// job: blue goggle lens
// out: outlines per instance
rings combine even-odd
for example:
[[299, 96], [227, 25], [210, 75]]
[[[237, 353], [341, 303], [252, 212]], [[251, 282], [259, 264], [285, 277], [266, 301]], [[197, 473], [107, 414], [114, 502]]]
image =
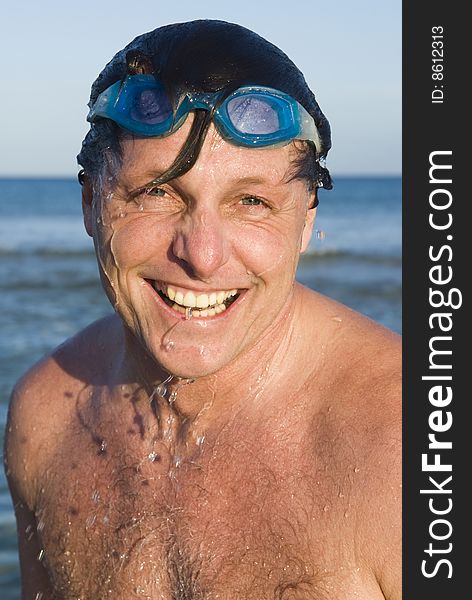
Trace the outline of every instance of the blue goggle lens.
[[152, 125], [160, 124], [166, 121], [173, 116], [172, 108], [163, 90], [153, 89], [145, 89], [136, 93], [129, 108], [129, 115], [131, 119], [140, 123]]
[[[312, 118], [300, 104], [285, 93], [269, 88], [254, 86], [249, 86], [236, 90], [216, 108], [213, 118], [220, 133], [235, 144], [250, 146], [263, 146], [279, 144], [294, 139], [313, 140], [319, 152], [320, 143], [316, 126]], [[91, 109], [87, 118], [92, 122], [98, 117], [108, 118], [134, 133], [146, 136], [162, 136], [173, 132], [182, 124], [187, 113], [196, 109], [212, 110], [221, 94], [187, 93], [175, 113], [162, 83], [150, 75], [129, 76], [122, 82], [116, 82], [100, 95]]]
[[243, 96], [230, 99], [226, 104], [226, 110], [231, 123], [238, 132], [247, 134], [256, 135], [272, 134], [280, 130], [280, 122], [277, 110], [266, 98], [262, 99], [253, 94], [248, 94]]

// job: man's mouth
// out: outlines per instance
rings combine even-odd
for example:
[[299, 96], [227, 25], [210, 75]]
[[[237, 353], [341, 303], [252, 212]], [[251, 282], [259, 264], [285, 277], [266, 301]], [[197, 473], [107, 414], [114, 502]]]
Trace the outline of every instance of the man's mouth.
[[155, 280], [150, 282], [152, 286], [166, 304], [179, 313], [187, 315], [190, 308], [192, 317], [198, 318], [211, 317], [223, 312], [239, 297], [240, 293], [237, 289], [210, 291], [198, 294], [193, 291], [182, 288], [176, 288]]

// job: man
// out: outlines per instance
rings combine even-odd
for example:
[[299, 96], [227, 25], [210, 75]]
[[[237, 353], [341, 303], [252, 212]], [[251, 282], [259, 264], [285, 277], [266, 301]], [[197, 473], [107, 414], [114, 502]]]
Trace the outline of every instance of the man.
[[85, 227], [94, 240], [101, 279], [116, 314], [91, 325], [32, 368], [17, 385], [11, 403], [6, 452], [7, 470], [17, 516], [24, 598], [105, 599], [307, 598], [362, 599], [400, 598], [399, 341], [396, 335], [339, 304], [293, 282], [298, 259], [309, 243], [315, 216], [318, 186], [330, 187], [330, 177], [322, 163], [330, 147], [329, 126], [299, 71], [280, 50], [244, 28], [216, 21], [199, 21], [161, 28], [136, 39], [109, 63], [92, 88], [89, 132], [80, 155]]

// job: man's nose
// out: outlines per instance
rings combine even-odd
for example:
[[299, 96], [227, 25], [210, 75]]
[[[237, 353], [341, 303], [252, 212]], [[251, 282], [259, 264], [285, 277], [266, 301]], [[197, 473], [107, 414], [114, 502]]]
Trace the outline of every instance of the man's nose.
[[200, 210], [188, 213], [177, 231], [173, 241], [172, 248], [173, 254], [184, 263], [189, 275], [204, 280], [210, 279], [220, 267], [227, 262], [229, 254], [229, 247], [223, 220], [217, 211]]

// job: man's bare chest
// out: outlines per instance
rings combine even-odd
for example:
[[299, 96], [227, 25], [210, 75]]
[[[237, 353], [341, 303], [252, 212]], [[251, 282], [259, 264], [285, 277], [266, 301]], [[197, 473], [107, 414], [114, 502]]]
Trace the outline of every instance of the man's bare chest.
[[[217, 598], [332, 598], [328, 590], [340, 585], [350, 589], [359, 576], [360, 566], [355, 563], [347, 519], [342, 520], [344, 496], [329, 477], [323, 477], [323, 470], [309, 469], [303, 449], [293, 446], [285, 450], [275, 445], [270, 449], [241, 439], [214, 446], [204, 460], [198, 453], [172, 457], [163, 445], [151, 446], [141, 442], [119, 445], [110, 438], [106, 444], [97, 439], [74, 453], [71, 446], [44, 479], [38, 504], [37, 519], [46, 563], [58, 598], [142, 598], [186, 600]], [[345, 540], [340, 551], [339, 535]]]

